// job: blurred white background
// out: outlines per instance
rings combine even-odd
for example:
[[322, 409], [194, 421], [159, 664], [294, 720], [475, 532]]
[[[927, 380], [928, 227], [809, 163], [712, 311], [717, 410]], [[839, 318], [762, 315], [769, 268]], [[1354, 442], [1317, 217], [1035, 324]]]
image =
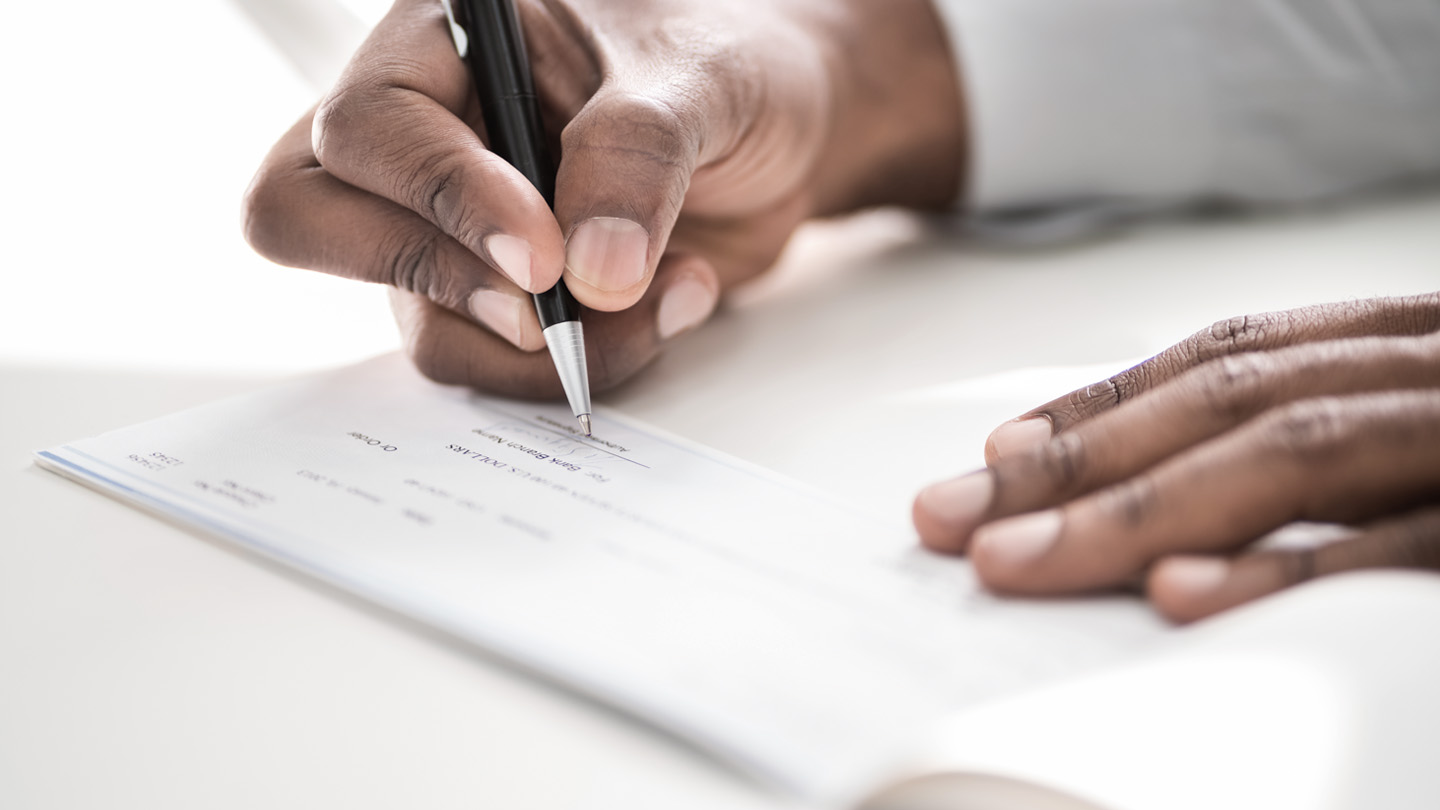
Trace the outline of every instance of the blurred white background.
[[[241, 194], [269, 146], [318, 96], [299, 68], [273, 45], [256, 22], [291, 13], [300, 23], [334, 17], [341, 8], [322, 0], [255, 0], [248, 11], [234, 0], [149, 0], [139, 5], [82, 0], [70, 3], [12, 3], [0, 28], [0, 68], [8, 78], [0, 185], [4, 190], [3, 261], [8, 293], [0, 298], [0, 364], [281, 373], [330, 365], [369, 356], [398, 345], [380, 289], [270, 264], [252, 253], [240, 235]], [[362, 27], [338, 25], [310, 65], [337, 64], [335, 51], [357, 43]], [[387, 3], [349, 0], [355, 17], [376, 20]]]

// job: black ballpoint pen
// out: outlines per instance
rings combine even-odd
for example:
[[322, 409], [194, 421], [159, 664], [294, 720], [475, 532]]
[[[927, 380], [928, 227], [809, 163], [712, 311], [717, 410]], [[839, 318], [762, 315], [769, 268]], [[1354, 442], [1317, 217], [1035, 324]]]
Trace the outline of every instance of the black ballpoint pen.
[[[443, 0], [457, 49], [468, 65], [478, 94], [487, 134], [487, 147], [519, 170], [533, 184], [553, 210], [555, 191], [555, 166], [550, 155], [514, 0]], [[550, 290], [532, 295], [548, 347], [570, 406], [587, 436], [591, 434], [591, 404], [579, 304], [561, 279]]]

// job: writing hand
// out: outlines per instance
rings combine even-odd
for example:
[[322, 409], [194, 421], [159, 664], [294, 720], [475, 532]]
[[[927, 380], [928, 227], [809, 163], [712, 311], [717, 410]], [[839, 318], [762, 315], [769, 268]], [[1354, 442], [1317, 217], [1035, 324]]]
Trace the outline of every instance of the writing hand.
[[[969, 553], [980, 579], [997, 591], [1019, 594], [1069, 593], [1118, 586], [1142, 577], [1150, 599], [1166, 615], [1181, 622], [1200, 618], [1314, 577], [1357, 568], [1394, 566], [1440, 568], [1440, 297], [1436, 295], [1351, 302], [1222, 321], [1129, 371], [1041, 406], [995, 430], [986, 446], [988, 469], [929, 487], [915, 500], [914, 517], [923, 542], [934, 550]], [[1312, 548], [1255, 548], [1255, 539], [1299, 520], [1349, 526], [1346, 537]]]
[[562, 276], [583, 306], [592, 383], [597, 390], [621, 381], [651, 360], [667, 339], [707, 319], [722, 289], [772, 265], [794, 228], [805, 219], [879, 203], [939, 206], [951, 200], [959, 181], [961, 138], [957, 77], [929, 0], [726, 2], [711, 0], [520, 0], [519, 9], [547, 127], [555, 136], [559, 163], [554, 213], [517, 171], [486, 149], [478, 103], [438, 0], [399, 0], [352, 60], [334, 91], [278, 141], [246, 194], [246, 234], [254, 248], [274, 261], [394, 286], [393, 305], [411, 358], [431, 378], [512, 395], [560, 395], [528, 293], [546, 290]]

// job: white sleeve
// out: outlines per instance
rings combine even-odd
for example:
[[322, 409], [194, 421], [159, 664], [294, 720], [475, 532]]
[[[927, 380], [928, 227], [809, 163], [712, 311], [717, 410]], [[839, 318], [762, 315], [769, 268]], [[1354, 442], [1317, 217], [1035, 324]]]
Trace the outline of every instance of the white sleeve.
[[1205, 202], [1276, 203], [1298, 202], [1440, 171], [1440, 0], [934, 0], [951, 34], [969, 109], [972, 142], [967, 207], [981, 215], [1090, 206], [1153, 209]]

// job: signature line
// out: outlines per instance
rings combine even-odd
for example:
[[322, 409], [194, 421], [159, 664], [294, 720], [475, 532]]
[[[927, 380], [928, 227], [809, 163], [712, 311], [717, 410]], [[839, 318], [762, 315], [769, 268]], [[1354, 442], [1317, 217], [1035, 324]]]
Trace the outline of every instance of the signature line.
[[583, 440], [554, 429], [538, 424], [527, 418], [520, 417], [492, 406], [487, 406], [496, 411], [523, 423], [528, 427], [545, 431], [578, 444], [590, 450], [604, 453], [618, 459], [646, 469], [652, 469], [649, 466], [634, 460], [593, 445], [587, 443]]

